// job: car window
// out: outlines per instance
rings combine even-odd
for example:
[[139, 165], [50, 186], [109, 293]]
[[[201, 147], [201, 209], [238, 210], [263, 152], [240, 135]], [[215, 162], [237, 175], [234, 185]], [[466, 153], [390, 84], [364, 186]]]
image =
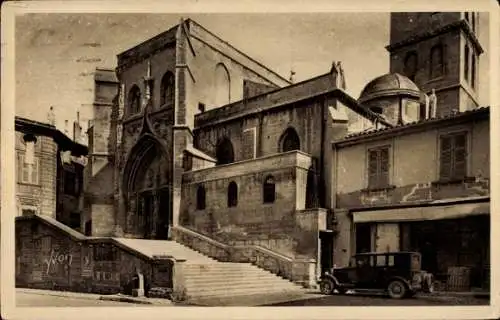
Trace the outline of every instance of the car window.
[[389, 266], [393, 266], [395, 265], [394, 256], [392, 255], [390, 255], [386, 258], [388, 258], [387, 261], [388, 259], [387, 264]]
[[358, 256], [356, 262], [358, 267], [370, 265], [370, 256]]
[[386, 256], [384, 255], [379, 255], [377, 256], [376, 257], [376, 266], [385, 266], [386, 264]]

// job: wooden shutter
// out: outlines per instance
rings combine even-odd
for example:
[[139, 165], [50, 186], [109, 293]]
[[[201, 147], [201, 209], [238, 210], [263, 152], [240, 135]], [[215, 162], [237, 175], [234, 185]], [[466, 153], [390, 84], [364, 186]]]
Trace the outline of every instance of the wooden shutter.
[[454, 135], [453, 155], [453, 159], [454, 157], [452, 172], [453, 178], [461, 179], [466, 176], [466, 159], [467, 155], [466, 148], [466, 135], [464, 134]]
[[389, 182], [389, 150], [388, 148], [384, 148], [379, 150], [380, 153], [379, 158], [379, 171], [378, 184], [381, 188], [382, 187], [388, 186]]
[[452, 140], [450, 136], [441, 137], [440, 146], [440, 179], [447, 180], [451, 178], [452, 174], [451, 175], [452, 163]]
[[378, 183], [378, 154], [377, 150], [370, 150], [369, 152], [368, 169], [368, 173], [369, 179], [368, 183], [369, 187], [376, 187]]

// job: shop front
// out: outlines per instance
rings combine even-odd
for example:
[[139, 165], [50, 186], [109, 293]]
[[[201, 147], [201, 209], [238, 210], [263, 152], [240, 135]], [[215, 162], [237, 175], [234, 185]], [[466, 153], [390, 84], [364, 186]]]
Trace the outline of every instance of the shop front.
[[489, 199], [486, 201], [468, 202], [449, 204], [438, 204], [416, 207], [396, 208], [353, 212], [353, 221], [356, 227], [356, 251], [374, 251], [378, 252], [391, 251], [414, 251], [422, 253], [422, 268], [434, 274], [444, 290], [451, 290], [458, 291], [489, 286], [490, 244], [490, 217]]

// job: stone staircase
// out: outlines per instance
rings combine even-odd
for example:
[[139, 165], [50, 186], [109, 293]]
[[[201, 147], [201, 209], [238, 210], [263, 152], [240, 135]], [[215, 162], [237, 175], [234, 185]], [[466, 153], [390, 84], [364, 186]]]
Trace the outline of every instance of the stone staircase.
[[261, 295], [284, 293], [295, 293], [299, 294], [303, 292], [303, 288], [289, 281], [253, 265], [249, 263], [214, 262], [205, 264], [191, 263], [187, 263], [184, 267], [184, 274], [186, 281], [186, 290], [190, 301], [197, 301], [211, 299], [233, 298], [236, 296], [247, 296], [257, 294]]
[[212, 304], [215, 299], [218, 305], [223, 304], [227, 298], [241, 297], [255, 295], [278, 295], [282, 294], [298, 296], [304, 294], [304, 288], [290, 281], [249, 263], [225, 262], [220, 262], [179, 243], [174, 241], [119, 238], [113, 238], [124, 245], [151, 257], [166, 255], [179, 259], [185, 260], [182, 268], [185, 281], [187, 300], [192, 303]]

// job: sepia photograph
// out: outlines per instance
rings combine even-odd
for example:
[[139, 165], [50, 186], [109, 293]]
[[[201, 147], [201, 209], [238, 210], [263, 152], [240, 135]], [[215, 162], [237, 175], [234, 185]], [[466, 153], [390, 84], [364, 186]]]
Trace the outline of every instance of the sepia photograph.
[[[39, 310], [49, 309], [53, 318], [66, 311], [83, 318], [90, 309], [109, 317], [123, 313], [127, 316], [174, 317], [184, 309], [203, 319], [205, 307], [233, 315], [269, 318], [266, 314], [276, 317], [313, 316], [314, 307], [331, 307], [321, 318], [370, 318], [370, 308], [357, 315], [362, 307], [391, 307], [385, 317], [445, 318], [457, 308], [482, 312], [483, 317], [498, 315], [493, 270], [495, 252], [491, 201], [495, 176], [492, 116], [498, 100], [492, 90], [498, 66], [498, 4], [491, 0], [434, 11], [421, 5], [411, 10], [364, 10], [360, 4], [356, 10], [307, 10], [303, 4], [274, 10], [246, 5], [229, 12], [222, 1], [206, 10], [184, 6], [127, 5], [103, 0], [102, 7], [94, 1], [61, 1], [9, 1], [2, 6], [2, 216], [2, 318], [6, 312], [36, 316]], [[396, 307], [416, 307], [418, 311], [402, 311]]]

